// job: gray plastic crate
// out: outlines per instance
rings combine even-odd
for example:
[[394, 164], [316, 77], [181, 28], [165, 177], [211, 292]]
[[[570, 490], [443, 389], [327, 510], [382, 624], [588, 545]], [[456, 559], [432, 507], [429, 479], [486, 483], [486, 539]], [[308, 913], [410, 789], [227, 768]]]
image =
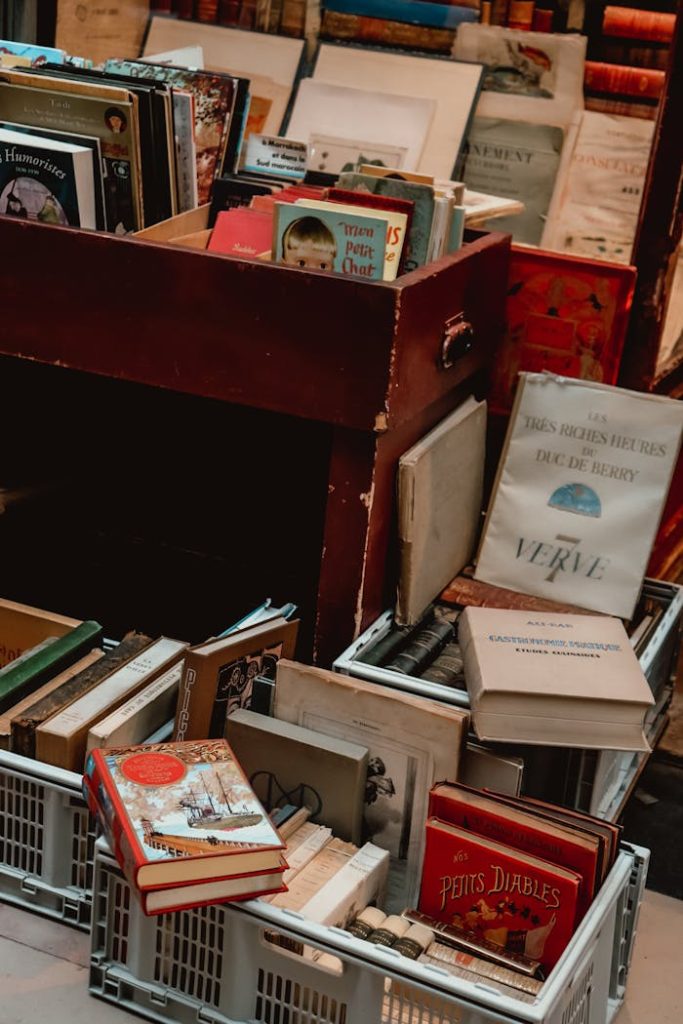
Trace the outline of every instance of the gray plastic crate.
[[81, 794], [81, 776], [5, 751], [0, 751], [0, 899], [16, 904], [86, 930], [89, 928], [92, 896], [94, 825]]
[[[99, 841], [96, 849], [90, 993], [162, 1024], [395, 1024], [609, 1024], [623, 1001], [639, 907], [646, 878], [649, 851], [625, 845], [596, 899], [533, 1005], [500, 994], [488, 985], [455, 979], [439, 968], [408, 961], [393, 950], [367, 944], [340, 930], [308, 922], [298, 913], [282, 910], [257, 900], [146, 918], [105, 844]], [[272, 942], [272, 935], [289, 937], [327, 955], [323, 963], [300, 956]]]

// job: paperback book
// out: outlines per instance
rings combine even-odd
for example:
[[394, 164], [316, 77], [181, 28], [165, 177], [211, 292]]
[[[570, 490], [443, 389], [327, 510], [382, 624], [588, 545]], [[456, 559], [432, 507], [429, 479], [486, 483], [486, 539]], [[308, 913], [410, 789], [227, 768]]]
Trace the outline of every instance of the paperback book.
[[321, 206], [309, 211], [295, 204], [276, 202], [273, 239], [273, 258], [277, 262], [310, 270], [332, 270], [341, 274], [357, 276], [367, 280], [382, 280], [384, 276], [388, 224], [385, 218], [345, 212], [332, 203], [327, 210]]

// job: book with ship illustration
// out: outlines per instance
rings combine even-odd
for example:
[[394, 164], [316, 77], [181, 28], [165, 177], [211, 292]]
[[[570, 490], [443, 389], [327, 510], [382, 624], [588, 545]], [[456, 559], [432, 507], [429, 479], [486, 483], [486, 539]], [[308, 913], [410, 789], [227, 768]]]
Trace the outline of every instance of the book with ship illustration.
[[[198, 904], [191, 891], [210, 882], [233, 880], [237, 896], [221, 895], [219, 899], [242, 898], [283, 889], [282, 880], [284, 844], [252, 790], [225, 739], [94, 749], [88, 758], [83, 783], [85, 797], [92, 812], [98, 816], [119, 864], [132, 885], [146, 893], [175, 888], [178, 892], [167, 897], [171, 904], [161, 909]], [[181, 890], [188, 886], [187, 898], [183, 900]]]

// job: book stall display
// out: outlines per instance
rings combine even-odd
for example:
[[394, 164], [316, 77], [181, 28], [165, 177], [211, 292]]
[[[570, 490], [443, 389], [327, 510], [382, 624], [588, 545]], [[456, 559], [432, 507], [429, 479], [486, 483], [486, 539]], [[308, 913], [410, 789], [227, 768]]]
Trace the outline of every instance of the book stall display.
[[3, 459], [0, 492], [0, 900], [90, 934], [89, 994], [161, 1024], [303, 1024], [610, 1023], [623, 1002], [650, 852], [623, 839], [620, 817], [668, 721], [683, 626], [683, 589], [658, 570], [676, 564], [683, 410], [675, 399], [676, 315], [662, 328], [681, 225], [672, 217], [656, 255], [648, 241], [648, 210], [659, 224], [674, 201], [672, 124], [680, 19], [668, 8], [482, 0], [297, 0], [75, 4], [0, 4], [0, 227], [6, 309], [0, 329], [1, 422], [13, 442]]

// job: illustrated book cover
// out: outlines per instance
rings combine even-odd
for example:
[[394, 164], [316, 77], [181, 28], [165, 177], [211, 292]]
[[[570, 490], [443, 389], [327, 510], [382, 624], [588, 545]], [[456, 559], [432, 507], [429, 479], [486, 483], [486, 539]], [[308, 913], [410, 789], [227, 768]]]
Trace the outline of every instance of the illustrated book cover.
[[649, 751], [643, 730], [645, 714], [655, 700], [620, 619], [605, 616], [536, 614], [522, 611], [469, 607], [459, 617], [459, 635], [474, 729], [482, 740], [600, 749]]
[[398, 912], [416, 899], [423, 848], [428, 791], [441, 778], [456, 778], [468, 728], [469, 714], [454, 707], [325, 670], [281, 660], [277, 671], [274, 712], [276, 718], [367, 747], [369, 756], [364, 800], [362, 838], [389, 850], [393, 865], [389, 897], [391, 912]]
[[273, 237], [273, 258], [276, 262], [309, 270], [323, 270], [361, 277], [366, 280], [382, 280], [384, 275], [388, 226], [386, 219], [380, 216], [361, 215], [356, 212], [348, 213], [338, 209], [336, 204], [330, 204], [328, 209], [317, 207], [310, 211], [295, 204], [276, 202]]
[[577, 924], [588, 909], [600, 882], [599, 871], [601, 852], [600, 839], [578, 829], [541, 819], [531, 812], [513, 807], [492, 794], [486, 794], [463, 785], [443, 782], [436, 785], [430, 793], [428, 814], [479, 836], [491, 839], [576, 872], [580, 877], [577, 911]]
[[578, 873], [431, 817], [427, 822], [424, 863], [418, 908], [421, 912], [475, 934], [479, 938], [538, 961], [549, 971], [561, 956], [574, 931], [580, 882]]
[[91, 811], [99, 816], [119, 862], [131, 884], [143, 891], [244, 876], [260, 872], [279, 873], [285, 866], [282, 855], [284, 844], [255, 795], [225, 740], [205, 740], [180, 744], [168, 743], [97, 749], [89, 754], [83, 781], [84, 793]]
[[519, 371], [538, 372], [544, 369], [561, 375], [616, 385], [634, 289], [636, 273], [634, 268], [512, 245], [508, 279], [505, 334], [492, 369], [492, 382], [489, 403], [493, 411], [509, 414]]
[[[374, 209], [366, 208], [367, 216], [386, 221], [386, 245], [382, 275], [384, 280], [395, 280], [401, 263], [408, 221], [406, 213], [390, 210], [384, 207], [378, 207]], [[329, 201], [301, 198], [295, 201], [296, 206], [314, 211], [319, 210], [333, 210], [337, 209], [339, 213], [354, 216], [358, 209], [357, 204], [345, 204], [336, 199]]]
[[486, 431], [486, 404], [470, 397], [399, 459], [398, 480], [398, 497], [400, 568], [396, 621], [400, 624], [415, 624], [436, 595], [474, 554], [481, 519]]
[[98, 228], [96, 216], [95, 174], [92, 151], [86, 147], [40, 136], [32, 136], [0, 127], [0, 212], [46, 224], [58, 224], [87, 229]]
[[634, 611], [677, 459], [683, 427], [683, 405], [673, 399], [545, 373], [521, 373], [478, 555], [475, 579], [629, 619]]
[[224, 734], [226, 720], [232, 712], [241, 707], [250, 709], [254, 679], [260, 675], [274, 677], [277, 663], [281, 657], [293, 658], [299, 623], [279, 617], [274, 619], [192, 647], [186, 654], [175, 720], [174, 740], [185, 740], [220, 737]]
[[227, 720], [226, 737], [260, 800], [269, 811], [284, 801], [308, 807], [313, 821], [318, 821], [332, 828], [334, 835], [346, 841], [360, 843], [368, 759], [367, 747], [244, 709], [238, 709]]

